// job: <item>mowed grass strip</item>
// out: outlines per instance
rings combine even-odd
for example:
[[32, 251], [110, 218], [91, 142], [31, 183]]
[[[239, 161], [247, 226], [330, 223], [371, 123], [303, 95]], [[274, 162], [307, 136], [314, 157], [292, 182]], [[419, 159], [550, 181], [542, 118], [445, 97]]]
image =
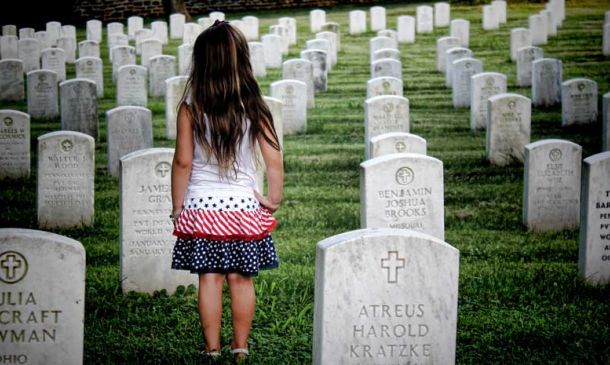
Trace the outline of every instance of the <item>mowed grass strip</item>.
[[[436, 38], [449, 34], [446, 27], [429, 34], [416, 36], [416, 44], [400, 44], [405, 96], [410, 100], [411, 132], [428, 139], [428, 154], [444, 161], [446, 241], [461, 250], [461, 261], [457, 347], [457, 361], [462, 364], [520, 364], [531, 363], [610, 364], [610, 302], [610, 288], [587, 288], [577, 277], [578, 231], [538, 234], [528, 232], [521, 224], [523, 166], [517, 164], [504, 168], [492, 167], [485, 159], [485, 131], [470, 132], [468, 109], [452, 109], [450, 89], [444, 87], [444, 75], [436, 72], [435, 60]], [[281, 223], [274, 234], [281, 261], [280, 269], [261, 273], [256, 280], [257, 309], [251, 337], [252, 364], [311, 364], [315, 242], [332, 235], [359, 228], [359, 164], [364, 159], [363, 114], [369, 68], [368, 40], [376, 34], [348, 35], [348, 11], [357, 8], [345, 6], [327, 10], [327, 20], [340, 23], [342, 48], [338, 64], [329, 76], [329, 92], [316, 95], [316, 109], [309, 110], [307, 133], [285, 137], [286, 190], [282, 207], [276, 214]], [[85, 334], [85, 363], [202, 364], [196, 348], [202, 343], [196, 307], [196, 288], [180, 288], [176, 294], [121, 294], [119, 272], [119, 204], [118, 179], [107, 175], [105, 112], [116, 105], [105, 34], [100, 49], [104, 61], [105, 95], [99, 105], [100, 137], [96, 143], [95, 227], [54, 231], [81, 240], [87, 251], [87, 280]], [[601, 55], [602, 27], [607, 1], [568, 1], [567, 17], [559, 31], [544, 47], [545, 57], [557, 57], [563, 61], [564, 80], [585, 76], [598, 82], [600, 94], [610, 91], [610, 61]], [[475, 58], [482, 60], [484, 69], [507, 74], [509, 91], [531, 96], [530, 88], [517, 88], [515, 64], [509, 58], [510, 28], [527, 27], [527, 17], [542, 9], [543, 4], [509, 4], [508, 23], [496, 31], [481, 31], [481, 6], [452, 5], [452, 19], [462, 18], [470, 21], [470, 47]], [[36, 228], [36, 137], [61, 127], [58, 119], [50, 121], [32, 120], [32, 176], [27, 180], [2, 183], [0, 221], [1, 226]], [[561, 107], [557, 107], [533, 110], [531, 141], [559, 137], [582, 145], [584, 157], [600, 152], [600, 125], [561, 129]], [[174, 147], [174, 142], [165, 139], [165, 107], [163, 98], [150, 98], [156, 147]], [[298, 43], [285, 59], [297, 57], [310, 35], [308, 10], [290, 12], [298, 20]], [[395, 28], [397, 15], [415, 15], [415, 5], [387, 4], [388, 28]], [[261, 18], [261, 34], [287, 11], [249, 13]], [[222, 340], [227, 347], [231, 338], [229, 302], [226, 298]], [[281, 79], [281, 70], [268, 70], [268, 76], [259, 80], [264, 93], [268, 95], [270, 82]], [[163, 53], [175, 55], [181, 41], [172, 40]], [[26, 111], [26, 103], [3, 103], [0, 107]], [[73, 65], [68, 65], [68, 78], [76, 77]], [[78, 40], [85, 39], [84, 27], [78, 28]], [[240, 18], [245, 12], [228, 18]]]

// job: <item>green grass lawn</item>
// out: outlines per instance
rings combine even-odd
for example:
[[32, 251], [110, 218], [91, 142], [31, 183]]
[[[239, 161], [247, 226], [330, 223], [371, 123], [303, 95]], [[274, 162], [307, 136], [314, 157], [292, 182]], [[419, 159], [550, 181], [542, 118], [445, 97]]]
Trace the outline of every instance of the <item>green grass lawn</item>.
[[[444, 76], [436, 71], [435, 55], [436, 39], [449, 33], [446, 27], [427, 35], [417, 35], [416, 43], [400, 45], [403, 68], [404, 94], [410, 101], [412, 132], [428, 140], [428, 154], [443, 161], [445, 172], [445, 207], [446, 241], [461, 251], [458, 312], [457, 361], [461, 364], [610, 364], [610, 288], [588, 288], [577, 277], [578, 231], [540, 234], [529, 233], [521, 224], [523, 165], [497, 168], [485, 161], [485, 131], [470, 132], [468, 109], [453, 110], [450, 90], [444, 87]], [[252, 364], [311, 364], [315, 244], [323, 238], [359, 228], [359, 165], [364, 159], [364, 102], [369, 71], [368, 40], [375, 35], [371, 32], [356, 37], [348, 34], [348, 6], [327, 10], [327, 20], [340, 22], [342, 48], [338, 63], [329, 77], [328, 93], [316, 95], [316, 108], [309, 110], [307, 134], [285, 137], [285, 199], [276, 216], [281, 223], [274, 235], [281, 262], [280, 269], [262, 273], [256, 280], [257, 308], [251, 336]], [[85, 332], [85, 363], [199, 364], [197, 347], [202, 341], [196, 309], [196, 288], [180, 288], [176, 294], [121, 294], [119, 272], [119, 203], [118, 180], [107, 175], [105, 111], [115, 106], [115, 92], [104, 33], [101, 49], [105, 76], [105, 96], [99, 104], [100, 136], [96, 144], [95, 226], [91, 228], [54, 231], [81, 241], [87, 252]], [[603, 14], [610, 6], [605, 0], [568, 1], [567, 17], [557, 35], [543, 47], [545, 56], [562, 59], [564, 80], [585, 76], [598, 82], [600, 94], [610, 91], [610, 59], [601, 56]], [[531, 96], [529, 88], [516, 88], [516, 70], [509, 53], [510, 28], [527, 27], [527, 16], [539, 11], [544, 5], [526, 3], [508, 6], [508, 22], [497, 31], [481, 31], [481, 6], [452, 6], [451, 17], [470, 20], [470, 48], [487, 70], [507, 74], [509, 91]], [[61, 128], [58, 119], [50, 121], [32, 120], [32, 175], [27, 181], [2, 182], [0, 226], [36, 228], [36, 137]], [[583, 158], [601, 151], [601, 125], [561, 129], [561, 107], [546, 109], [533, 109], [531, 141], [557, 137], [583, 145]], [[297, 57], [310, 36], [308, 10], [254, 13], [261, 18], [261, 36], [280, 15], [293, 14], [298, 22], [298, 43], [285, 59]], [[175, 142], [165, 139], [164, 99], [151, 97], [148, 104], [154, 115], [154, 147], [173, 147]], [[387, 8], [388, 28], [395, 28], [397, 15], [415, 15], [415, 6], [389, 4]], [[259, 80], [264, 94], [269, 94], [269, 83], [281, 79], [281, 70], [269, 70], [266, 78]], [[229, 306], [226, 300], [222, 342], [228, 347], [231, 335]], [[26, 111], [26, 103], [3, 103], [0, 107]], [[163, 53], [176, 55], [179, 41], [172, 40]], [[76, 77], [73, 65], [68, 66], [68, 78]], [[79, 41], [85, 38], [84, 28], [78, 28]]]

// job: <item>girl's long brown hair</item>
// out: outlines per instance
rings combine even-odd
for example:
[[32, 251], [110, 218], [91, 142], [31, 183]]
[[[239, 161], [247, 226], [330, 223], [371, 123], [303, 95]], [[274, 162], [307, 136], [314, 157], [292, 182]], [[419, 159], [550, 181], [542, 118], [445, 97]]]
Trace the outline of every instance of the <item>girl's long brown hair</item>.
[[[201, 145], [208, 157], [213, 156], [217, 161], [221, 176], [227, 176], [230, 170], [237, 171], [237, 154], [243, 138], [249, 138], [253, 147], [260, 134], [275, 149], [280, 150], [277, 134], [274, 127], [271, 113], [263, 99], [257, 82], [252, 72], [248, 44], [243, 34], [226, 21], [217, 21], [199, 35], [194, 44], [192, 58], [192, 67], [183, 98], [183, 102], [190, 93], [190, 104], [187, 109], [191, 114], [195, 138]], [[249, 135], [245, 136], [245, 120], [246, 116], [250, 121]], [[206, 139], [206, 133], [211, 137]]]

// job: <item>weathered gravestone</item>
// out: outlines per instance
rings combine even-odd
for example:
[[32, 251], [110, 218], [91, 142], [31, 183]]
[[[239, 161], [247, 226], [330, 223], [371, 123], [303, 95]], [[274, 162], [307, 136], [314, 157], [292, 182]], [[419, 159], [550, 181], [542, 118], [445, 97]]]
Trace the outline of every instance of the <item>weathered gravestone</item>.
[[524, 96], [510, 93], [505, 93], [492, 96], [488, 100], [488, 109], [486, 143], [487, 158], [493, 165], [504, 166], [509, 164], [514, 161], [518, 161], [522, 162], [524, 157], [524, 147], [530, 142], [531, 120], [531, 100]]
[[413, 134], [401, 132], [390, 132], [373, 137], [369, 142], [370, 159], [384, 155], [396, 153], [416, 153], [425, 155], [427, 150], [427, 141], [421, 137]]
[[326, 14], [324, 10], [319, 9], [315, 9], [311, 11], [310, 12], [310, 32], [313, 33], [319, 32], [321, 29], [322, 24], [326, 23]]
[[285, 27], [278, 24], [274, 24], [269, 27], [269, 34], [272, 34], [280, 36], [281, 40], [280, 44], [280, 48], [282, 55], [284, 55], [288, 54], [289, 48], [289, 40], [288, 29]]
[[107, 24], [107, 39], [109, 39], [111, 34], [123, 34], [124, 32], [124, 24], [119, 22], [111, 22]]
[[397, 39], [399, 43], [415, 43], [415, 18], [411, 16], [399, 16], [397, 19]]
[[0, 180], [8, 178], [13, 179], [27, 178], [30, 174], [30, 115], [16, 110], [0, 109]]
[[393, 95], [382, 95], [365, 100], [365, 156], [370, 156], [369, 145], [369, 141], [374, 137], [385, 133], [394, 132], [409, 132], [410, 127], [409, 106], [409, 100], [401, 96]]
[[162, 55], [162, 43], [158, 39], [150, 38], [142, 41], [141, 46], [142, 51], [141, 52], [141, 66], [148, 66], [152, 57], [158, 56]]
[[453, 62], [452, 67], [452, 73], [453, 77], [452, 86], [452, 96], [454, 108], [470, 107], [471, 95], [471, 77], [483, 71], [483, 66], [480, 60], [469, 58], [462, 58]]
[[170, 39], [181, 39], [183, 35], [184, 31], [185, 19], [185, 15], [180, 13], [175, 13], [170, 15], [169, 20], [170, 18]]
[[135, 151], [153, 147], [152, 114], [150, 110], [146, 108], [134, 106], [122, 106], [111, 109], [106, 112], [107, 126], [107, 137], [108, 173], [112, 176], [119, 177], [119, 162], [121, 157]]
[[47, 32], [52, 46], [56, 46], [57, 45], [57, 41], [61, 36], [61, 23], [60, 23], [56, 21], [51, 21], [46, 23], [46, 30]]
[[283, 63], [282, 74], [282, 78], [286, 80], [290, 79], [304, 82], [307, 87], [307, 108], [313, 108], [315, 105], [314, 89], [313, 70], [313, 64], [310, 60], [302, 59], [294, 59], [288, 60]]
[[372, 60], [373, 62], [381, 59], [388, 58], [394, 59], [400, 62], [401, 60], [401, 55], [399, 50], [391, 48], [383, 48], [385, 49], [380, 49], [374, 52]]
[[511, 30], [510, 47], [510, 53], [512, 61], [516, 61], [518, 52], [519, 49], [525, 47], [532, 47], [532, 36], [530, 30], [526, 28], [515, 28]]
[[27, 28], [20, 28], [19, 31], [19, 39], [34, 38], [35, 29], [33, 28], [25, 27]]
[[79, 58], [86, 57], [100, 57], [100, 50], [99, 43], [95, 41], [90, 40], [86, 40], [78, 43], [78, 54]]
[[75, 64], [76, 72], [76, 77], [93, 81], [96, 85], [96, 94], [98, 98], [102, 98], [104, 96], [103, 69], [103, 62], [101, 58], [97, 57], [82, 57], [77, 60]]
[[447, 87], [452, 87], [453, 77], [453, 62], [462, 58], [472, 58], [472, 51], [469, 49], [461, 47], [456, 47], [448, 49], [445, 53], [445, 83]]
[[182, 40], [183, 45], [184, 44], [190, 44], [194, 45], [196, 40], [199, 35], [204, 29], [206, 27], [199, 25], [201, 24], [193, 23], [186, 23], [184, 27], [184, 32]]
[[416, 21], [417, 33], [432, 33], [434, 26], [433, 18], [434, 16], [432, 7], [427, 5], [420, 5], [422, 6], [417, 6], [416, 11]]
[[72, 25], [62, 25], [61, 34], [62, 37], [74, 39], [76, 44], [76, 27]]
[[88, 20], [86, 23], [86, 39], [88, 40], [97, 42], [98, 44], [101, 43], [102, 39], [102, 22], [99, 20], [92, 19], [94, 20]]
[[349, 34], [354, 35], [360, 34], [366, 32], [367, 28], [366, 12], [361, 10], [354, 10], [349, 12]]
[[507, 77], [503, 74], [492, 72], [483, 72], [471, 77], [471, 98], [470, 107], [471, 113], [470, 126], [471, 130], [481, 129], [485, 129], [487, 125], [487, 119], [488, 115], [487, 110], [489, 97], [507, 92]]
[[470, 26], [470, 22], [466, 20], [462, 19], [453, 19], [450, 24], [450, 36], [453, 37], [458, 38], [460, 42], [459, 46], [463, 47], [468, 48], [469, 44]]
[[26, 73], [31, 71], [40, 69], [40, 54], [41, 50], [39, 41], [30, 37], [25, 39], [20, 39], [18, 42], [18, 58], [23, 61], [24, 65], [24, 72]]
[[57, 48], [47, 48], [41, 51], [41, 57], [42, 69], [49, 70], [53, 71], [57, 73], [57, 81], [61, 82], [66, 80], [66, 62], [65, 53], [63, 49]]
[[197, 284], [197, 276], [185, 271], [171, 270], [172, 250], [176, 238], [172, 236], [173, 226], [168, 216], [172, 209], [171, 196], [171, 167], [174, 150], [167, 148], [151, 148], [134, 152], [122, 157], [120, 161], [120, 245], [121, 285], [123, 292], [135, 291], [149, 293], [164, 289], [172, 293], [181, 285]]
[[16, 364], [54, 364], [77, 365], [83, 364], [85, 293], [85, 250], [79, 242], [67, 237], [43, 231], [15, 228], [2, 228], [0, 232], [0, 279], [2, 287], [2, 301], [0, 305], [0, 311], [3, 315], [2, 328], [2, 351], [3, 363]]
[[151, 24], [152, 37], [157, 39], [161, 41], [164, 45], [168, 44], [168, 30], [167, 23], [164, 21], [153, 21]]
[[178, 109], [184, 93], [188, 79], [188, 76], [174, 76], [176, 77], [171, 77], [165, 80], [166, 87], [165, 104], [166, 128], [166, 138], [171, 139], [176, 139]]
[[544, 57], [542, 48], [531, 46], [533, 47], [525, 47], [517, 49], [517, 85], [521, 87], [531, 86], [532, 82], [532, 65], [535, 60], [541, 59]]
[[367, 81], [367, 99], [377, 96], [384, 95], [392, 95], [403, 96], [403, 84], [402, 80], [394, 77], [377, 77]]
[[0, 61], [0, 101], [20, 101], [25, 99], [24, 83], [23, 61], [16, 59], [4, 59]]
[[248, 42], [250, 54], [250, 60], [253, 73], [255, 77], [265, 77], [266, 75], [265, 55], [265, 51], [263, 43], [259, 42], [252, 41]]
[[434, 5], [434, 27], [448, 27], [450, 24], [450, 4], [446, 2], [436, 2]]
[[505, 24], [507, 21], [507, 5], [506, 1], [502, 0], [495, 0], [491, 2], [491, 4], [495, 10], [496, 15], [498, 19], [498, 23], [501, 24]]
[[[129, 46], [129, 43], [128, 36], [124, 34], [120, 33], [115, 33], [117, 34], [110, 34], [108, 37], [108, 42], [109, 60], [113, 62], [113, 57], [112, 50], [114, 47], [123, 46]], [[135, 48], [134, 46], [134, 51], [136, 51]]]
[[353, 231], [335, 236], [318, 242], [316, 252], [316, 266], [313, 353], [313, 364], [455, 364], [459, 265], [459, 251], [440, 239], [414, 231], [387, 229], [367, 229]]
[[326, 62], [327, 72], [331, 72], [333, 63], [332, 56], [331, 46], [329, 41], [324, 39], [314, 39], [306, 41], [306, 46], [307, 50], [319, 50], [325, 52], [326, 56]]
[[543, 45], [547, 43], [548, 36], [547, 31], [547, 26], [546, 22], [547, 20], [545, 16], [538, 14], [530, 15], [528, 19], [529, 29], [531, 33], [532, 37], [532, 45], [534, 46]]
[[562, 63], [559, 59], [543, 58], [534, 61], [532, 64], [532, 101], [535, 106], [549, 107], [559, 103], [561, 103]]
[[259, 19], [254, 16], [243, 16], [242, 20], [244, 24], [244, 34], [248, 41], [255, 41], [259, 39]]
[[67, 37], [61, 37], [57, 39], [57, 48], [64, 50], [66, 58], [66, 63], [73, 64], [76, 60], [76, 50], [77, 46], [75, 38]]
[[561, 89], [562, 109], [562, 126], [567, 126], [577, 124], [597, 123], [598, 111], [598, 91], [597, 82], [590, 79], [582, 78], [575, 78], [562, 83]]
[[324, 24], [323, 24], [321, 28], [323, 32], [324, 31], [335, 33], [336, 42], [336, 46], [337, 52], [341, 51], [341, 31], [339, 23], [335, 22], [328, 22]]
[[38, 31], [34, 33], [34, 38], [39, 41], [40, 46], [41, 50], [48, 48], [51, 48], [52, 46], [49, 39], [48, 34], [46, 31]]
[[97, 111], [98, 107], [96, 86], [95, 82], [88, 79], [77, 79], [79, 78], [65, 81], [59, 84], [61, 108], [61, 126], [62, 130], [78, 131], [89, 135], [96, 139], [99, 133], [98, 118]]
[[386, 9], [381, 6], [374, 6], [370, 8], [371, 30], [376, 31], [386, 29]]
[[175, 56], [159, 55], [150, 58], [148, 67], [149, 69], [149, 95], [155, 97], [165, 96], [166, 92], [166, 85], [165, 81], [169, 78], [176, 76]]
[[337, 34], [333, 32], [328, 31], [324, 31], [316, 33], [316, 39], [328, 40], [330, 46], [329, 49], [329, 53], [331, 60], [331, 65], [336, 65], [338, 60], [338, 43]]
[[8, 36], [6, 35], [16, 36], [17, 34], [17, 29], [16, 25], [8, 24], [6, 25], [2, 25], [2, 36]]
[[[189, 44], [183, 44], [178, 47], [178, 75], [189, 75], [191, 70], [191, 61], [192, 57], [193, 45]], [[251, 60], [252, 58], [252, 49], [251, 51]], [[264, 67], [264, 62], [263, 65]]]
[[305, 131], [307, 127], [307, 86], [304, 82], [296, 80], [282, 80], [274, 82], [270, 85], [270, 92], [271, 96], [282, 101], [283, 134], [287, 135], [299, 133]]
[[523, 217], [523, 224], [533, 231], [556, 231], [578, 228], [580, 220], [580, 199], [582, 147], [569, 141], [553, 139], [547, 139], [525, 145], [524, 172]]
[[384, 76], [397, 78], [402, 80], [402, 67], [401, 62], [394, 59], [388, 58], [384, 58], [373, 62], [370, 67], [371, 74], [371, 78], [384, 77]]
[[605, 93], [602, 99], [602, 151], [610, 151], [610, 91], [609, 93]]
[[42, 228], [66, 228], [86, 226], [92, 226], [94, 218], [94, 139], [87, 134], [71, 131], [56, 131], [38, 137], [37, 207], [38, 225]]
[[143, 18], [138, 16], [132, 16], [127, 19], [128, 34], [127, 32], [129, 39], [135, 39], [135, 36], [137, 31], [143, 29]]
[[0, 37], [0, 54], [3, 59], [19, 59], [18, 44], [18, 37], [11, 35], [5, 35]]
[[136, 51], [134, 47], [128, 46], [118, 46], [111, 49], [112, 58], [112, 77], [114, 82], [117, 82], [118, 71], [120, 67], [127, 65], [136, 65]]
[[300, 53], [301, 58], [305, 59], [313, 63], [313, 68], [314, 93], [323, 92], [327, 91], [327, 80], [328, 76], [327, 65], [327, 56], [326, 52], [319, 50], [305, 50]]
[[587, 283], [595, 285], [602, 285], [610, 283], [610, 152], [603, 152], [586, 158], [583, 162], [582, 179], [580, 240], [579, 253], [579, 274]]
[[127, 65], [119, 68], [117, 79], [117, 86], [116, 93], [117, 97], [116, 106], [130, 105], [147, 107], [147, 70], [145, 67], [134, 65]]
[[282, 39], [280, 36], [272, 34], [266, 34], [261, 37], [264, 49], [265, 67], [273, 69], [281, 68], [282, 64]]
[[436, 52], [437, 70], [440, 72], [446, 72], [446, 54], [445, 52], [449, 49], [462, 46], [460, 40], [456, 37], [450, 36], [452, 37], [442, 37], [437, 39], [436, 44]]
[[58, 95], [57, 75], [54, 71], [44, 70], [35, 70], [27, 73], [27, 112], [32, 118], [49, 119], [59, 116]]
[[405, 153], [395, 153], [373, 158], [361, 163], [360, 174], [360, 180], [361, 228], [391, 228], [410, 229], [425, 233], [440, 239], [444, 239], [444, 198], [443, 163], [438, 159], [421, 154]]

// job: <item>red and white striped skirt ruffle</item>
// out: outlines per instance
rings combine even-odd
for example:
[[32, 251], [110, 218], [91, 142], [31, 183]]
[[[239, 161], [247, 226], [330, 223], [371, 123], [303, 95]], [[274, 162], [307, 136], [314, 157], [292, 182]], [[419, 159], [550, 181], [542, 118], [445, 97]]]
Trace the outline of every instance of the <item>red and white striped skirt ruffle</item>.
[[276, 227], [277, 221], [266, 208], [262, 207], [254, 197], [215, 197], [202, 196], [188, 198], [182, 211], [175, 221], [174, 235], [183, 239], [198, 238], [204, 238], [212, 240], [262, 240]]

